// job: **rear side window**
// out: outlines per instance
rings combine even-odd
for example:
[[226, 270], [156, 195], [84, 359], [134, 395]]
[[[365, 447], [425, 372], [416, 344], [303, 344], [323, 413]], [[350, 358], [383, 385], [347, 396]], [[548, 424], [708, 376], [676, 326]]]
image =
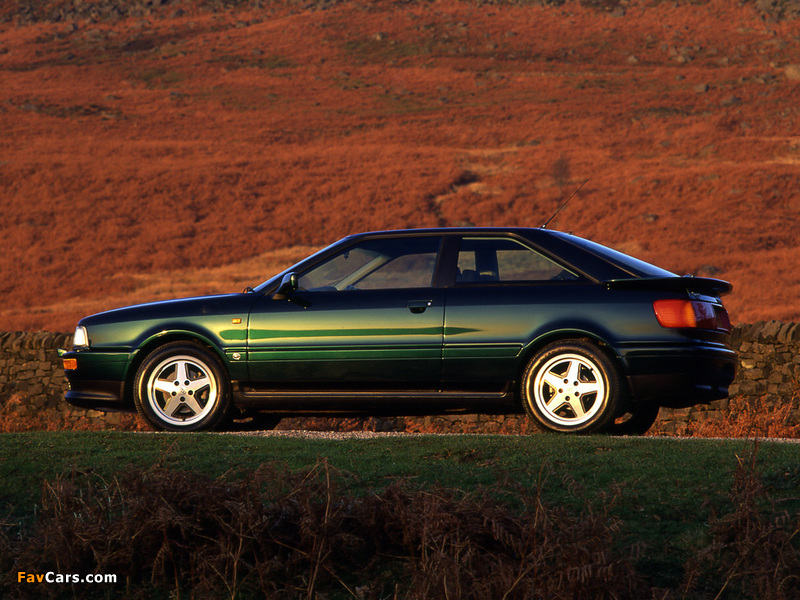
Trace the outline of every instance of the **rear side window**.
[[579, 279], [579, 276], [538, 252], [515, 240], [507, 238], [463, 238], [460, 244], [456, 276], [456, 284], [485, 283], [504, 283], [562, 281], [573, 281]]
[[595, 242], [577, 237], [561, 232], [550, 232], [551, 235], [566, 240], [579, 247], [597, 256], [628, 273], [637, 277], [676, 277], [675, 273], [669, 271], [613, 249]]

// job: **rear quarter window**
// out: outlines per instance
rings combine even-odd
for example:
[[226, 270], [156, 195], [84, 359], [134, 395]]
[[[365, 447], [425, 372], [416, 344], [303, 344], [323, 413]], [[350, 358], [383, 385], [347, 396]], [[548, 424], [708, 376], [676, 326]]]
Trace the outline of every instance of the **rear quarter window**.
[[555, 235], [589, 252], [622, 270], [636, 277], [674, 277], [678, 275], [667, 270], [608, 247], [598, 243], [559, 232], [551, 232]]
[[578, 276], [561, 265], [518, 241], [506, 238], [463, 238], [460, 245], [458, 258], [457, 283], [494, 282], [502, 283], [521, 282], [538, 282], [560, 280], [578, 280]]

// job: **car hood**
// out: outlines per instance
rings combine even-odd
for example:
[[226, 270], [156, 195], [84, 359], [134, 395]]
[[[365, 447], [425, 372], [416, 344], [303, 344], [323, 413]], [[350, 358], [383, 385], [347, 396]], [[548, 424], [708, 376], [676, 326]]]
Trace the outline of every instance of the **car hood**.
[[221, 314], [240, 311], [252, 304], [253, 294], [245, 294], [237, 293], [166, 300], [140, 304], [114, 309], [86, 317], [80, 321], [80, 325], [93, 325], [123, 321], [131, 321], [156, 318], [163, 319], [182, 317]]

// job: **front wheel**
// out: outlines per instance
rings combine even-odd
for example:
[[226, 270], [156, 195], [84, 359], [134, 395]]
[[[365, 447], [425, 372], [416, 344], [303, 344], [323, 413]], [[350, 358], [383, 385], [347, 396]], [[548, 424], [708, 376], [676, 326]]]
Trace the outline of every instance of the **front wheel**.
[[228, 385], [225, 371], [218, 359], [205, 349], [197, 344], [182, 342], [174, 342], [163, 346], [147, 356], [138, 371], [134, 383], [134, 400], [138, 412], [156, 429], [175, 431], [195, 431], [212, 429], [223, 421], [228, 413], [230, 405]]
[[593, 344], [580, 340], [553, 343], [545, 347], [531, 360], [522, 378], [521, 394], [525, 410], [545, 430], [566, 433], [593, 433], [605, 430], [618, 412], [622, 395], [621, 380], [617, 370], [611, 359]]

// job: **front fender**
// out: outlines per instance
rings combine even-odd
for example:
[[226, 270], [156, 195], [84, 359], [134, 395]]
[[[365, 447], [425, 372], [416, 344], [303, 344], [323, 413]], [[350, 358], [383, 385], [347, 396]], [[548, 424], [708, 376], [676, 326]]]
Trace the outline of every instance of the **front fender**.
[[[143, 332], [138, 340], [130, 362], [130, 367], [138, 367], [146, 355], [168, 342], [184, 340], [198, 342], [213, 352], [225, 366], [232, 380], [247, 379], [247, 366], [244, 358], [247, 352], [246, 339], [246, 329], [243, 324], [241, 329], [220, 331], [197, 325], [181, 324], [168, 327], [159, 327]], [[133, 374], [128, 372], [126, 378]]]

